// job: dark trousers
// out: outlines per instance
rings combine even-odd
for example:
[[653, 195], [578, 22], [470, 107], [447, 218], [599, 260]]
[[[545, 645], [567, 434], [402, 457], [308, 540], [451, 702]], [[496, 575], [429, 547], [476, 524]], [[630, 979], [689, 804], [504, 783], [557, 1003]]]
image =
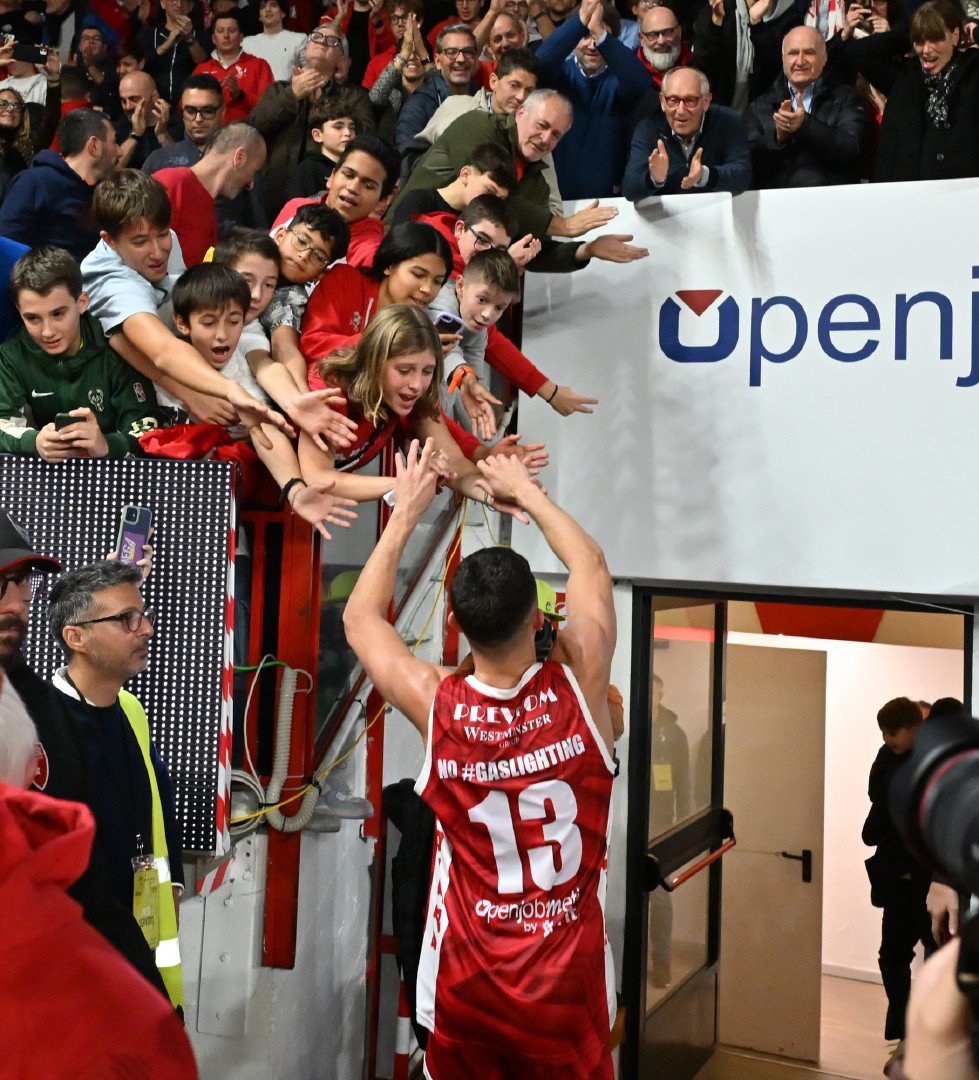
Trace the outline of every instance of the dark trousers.
[[888, 1001], [884, 1034], [885, 1040], [903, 1039], [905, 1035], [905, 1018], [911, 986], [911, 965], [917, 943], [922, 942], [926, 957], [935, 951], [925, 899], [926, 894], [919, 885], [908, 880], [899, 880], [888, 889], [889, 896], [883, 908], [881, 944], [879, 952], [879, 968]]

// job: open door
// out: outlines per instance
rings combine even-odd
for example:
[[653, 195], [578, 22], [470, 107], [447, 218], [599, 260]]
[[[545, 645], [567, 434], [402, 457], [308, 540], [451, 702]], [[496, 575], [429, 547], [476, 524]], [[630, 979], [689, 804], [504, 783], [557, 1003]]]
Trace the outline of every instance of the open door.
[[630, 759], [629, 869], [623, 985], [627, 1009], [627, 1033], [620, 1060], [620, 1077], [648, 1080], [689, 1080], [711, 1055], [716, 1039], [717, 969], [719, 930], [720, 867], [716, 862], [672, 892], [652, 887], [654, 873], [671, 879], [722, 846], [726, 816], [721, 807], [723, 758], [721, 721], [725, 622], [725, 604], [637, 592], [635, 608]]
[[725, 799], [736, 823], [737, 845], [725, 859], [722, 916], [718, 1036], [721, 1044], [812, 1062], [820, 1060], [820, 1029], [824, 763], [826, 691], [826, 653], [821, 651], [729, 645], [726, 654], [726, 688]]

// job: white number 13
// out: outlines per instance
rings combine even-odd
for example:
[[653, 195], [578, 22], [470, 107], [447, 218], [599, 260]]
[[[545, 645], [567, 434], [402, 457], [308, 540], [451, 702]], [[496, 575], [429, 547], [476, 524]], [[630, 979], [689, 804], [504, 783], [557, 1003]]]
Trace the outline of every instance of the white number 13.
[[[532, 880], [540, 889], [547, 891], [572, 879], [580, 867], [582, 856], [581, 833], [576, 825], [577, 803], [572, 789], [565, 781], [549, 780], [532, 784], [521, 792], [517, 801], [518, 817], [523, 821], [543, 820], [542, 833], [546, 843], [526, 850]], [[469, 810], [470, 820], [486, 827], [489, 833], [497, 866], [499, 895], [517, 894], [524, 891], [524, 874], [521, 853], [518, 847], [508, 796], [502, 791], [491, 791], [484, 800]], [[560, 867], [556, 863], [554, 845], [558, 848]]]

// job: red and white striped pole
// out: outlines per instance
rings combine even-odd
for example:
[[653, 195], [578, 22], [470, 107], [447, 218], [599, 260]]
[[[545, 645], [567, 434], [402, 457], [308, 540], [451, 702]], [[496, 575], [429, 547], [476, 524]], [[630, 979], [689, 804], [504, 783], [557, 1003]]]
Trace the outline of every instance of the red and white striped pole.
[[407, 1080], [409, 1073], [411, 1026], [411, 1015], [406, 985], [402, 977], [400, 981], [399, 993], [398, 1014], [396, 1029], [393, 1080]]

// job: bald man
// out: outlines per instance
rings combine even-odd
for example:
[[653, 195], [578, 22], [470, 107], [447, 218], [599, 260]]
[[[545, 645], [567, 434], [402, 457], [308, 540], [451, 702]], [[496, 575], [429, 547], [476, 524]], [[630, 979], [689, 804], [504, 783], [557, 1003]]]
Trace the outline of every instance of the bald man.
[[745, 116], [756, 188], [777, 188], [858, 183], [868, 150], [871, 127], [869, 117], [856, 90], [835, 80], [826, 70], [827, 51], [824, 39], [815, 27], [797, 27], [786, 34], [782, 44], [783, 71], [769, 90], [754, 100]]
[[137, 70], [124, 76], [118, 85], [123, 114], [117, 125], [117, 139], [120, 150], [120, 168], [140, 168], [149, 154], [162, 147], [171, 145], [176, 139], [170, 129], [171, 113], [169, 104], [159, 96], [154, 79], [144, 71]]

